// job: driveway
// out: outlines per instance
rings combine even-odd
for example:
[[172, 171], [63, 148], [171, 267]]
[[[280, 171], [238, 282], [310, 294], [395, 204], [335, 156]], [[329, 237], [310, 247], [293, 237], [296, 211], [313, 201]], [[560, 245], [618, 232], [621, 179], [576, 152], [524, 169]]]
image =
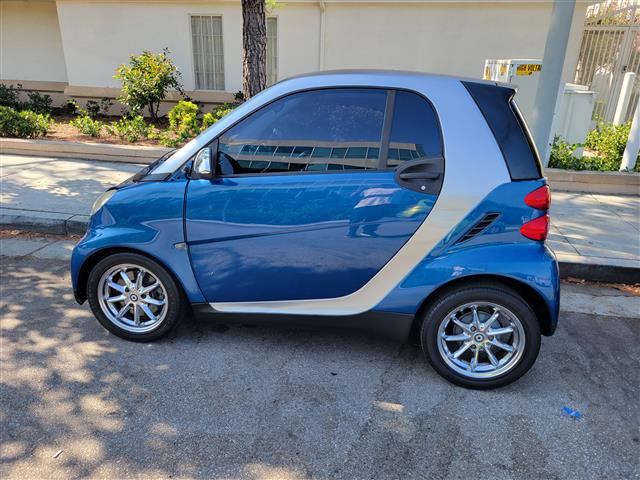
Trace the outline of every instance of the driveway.
[[[618, 290], [564, 285], [566, 301], [556, 336], [543, 339], [539, 360], [528, 375], [505, 389], [482, 392], [465, 390], [443, 381], [426, 363], [417, 347], [354, 335], [239, 327], [227, 329], [206, 323], [186, 322], [166, 340], [151, 344], [128, 343], [104, 332], [87, 308], [73, 303], [66, 261], [27, 257], [2, 257], [1, 299], [1, 478], [137, 477], [380, 479], [441, 478], [639, 478], [639, 415], [640, 319], [624, 317], [639, 310], [637, 297], [630, 298]], [[582, 412], [579, 420], [562, 412], [563, 405]]]

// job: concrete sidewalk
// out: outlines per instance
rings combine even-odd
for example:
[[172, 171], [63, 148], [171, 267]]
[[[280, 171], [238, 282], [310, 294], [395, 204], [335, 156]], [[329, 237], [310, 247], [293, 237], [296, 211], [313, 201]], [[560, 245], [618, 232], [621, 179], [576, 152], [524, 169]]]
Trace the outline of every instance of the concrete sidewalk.
[[[84, 234], [91, 206], [96, 197], [108, 187], [122, 181], [140, 169], [142, 165], [10, 155], [0, 155], [0, 228], [27, 230], [43, 233], [72, 234]], [[636, 282], [640, 281], [640, 197], [554, 192], [551, 211], [552, 225], [548, 243], [558, 256], [563, 275], [594, 280]]]

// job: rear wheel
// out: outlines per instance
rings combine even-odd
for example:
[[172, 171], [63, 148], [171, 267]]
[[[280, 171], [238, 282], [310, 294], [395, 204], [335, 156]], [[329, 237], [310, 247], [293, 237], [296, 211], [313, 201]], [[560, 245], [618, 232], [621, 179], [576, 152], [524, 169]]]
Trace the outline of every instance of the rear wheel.
[[151, 341], [160, 338], [172, 329], [181, 318], [184, 303], [180, 290], [172, 276], [156, 262], [141, 255], [130, 253], [121, 253], [109, 256], [98, 262], [89, 275], [87, 288], [89, 304], [95, 316], [107, 330], [125, 339], [137, 341]]
[[486, 284], [459, 288], [438, 297], [426, 311], [421, 330], [422, 347], [427, 359], [438, 373], [452, 382], [468, 388], [485, 389], [501, 387], [515, 381], [527, 372], [536, 360], [540, 346], [540, 330], [536, 316], [529, 306], [519, 294], [508, 287], [497, 284]]

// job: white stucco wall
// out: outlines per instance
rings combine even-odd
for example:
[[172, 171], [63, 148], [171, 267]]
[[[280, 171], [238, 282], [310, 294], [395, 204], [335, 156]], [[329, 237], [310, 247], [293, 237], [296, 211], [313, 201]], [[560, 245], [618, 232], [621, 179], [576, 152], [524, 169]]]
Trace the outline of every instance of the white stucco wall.
[[[418, 4], [403, 3], [392, 6], [371, 4], [365, 8], [355, 5], [328, 4], [326, 14], [325, 68], [388, 68], [414, 70], [474, 77], [482, 77], [485, 58], [542, 58], [552, 9], [552, 2], [511, 2], [505, 3], [475, 2], [435, 2]], [[572, 76], [580, 40], [586, 2], [577, 5], [572, 38], [565, 71], [566, 82]]]
[[[57, 1], [58, 11], [67, 63], [69, 84], [74, 86], [117, 87], [120, 83], [112, 78], [115, 70], [121, 63], [125, 63], [130, 55], [139, 53], [145, 49], [156, 52], [168, 46], [172, 58], [182, 74], [185, 88], [190, 91], [195, 87], [190, 30], [190, 15], [222, 15], [225, 77], [225, 90], [234, 92], [242, 89], [242, 17], [239, 2], [174, 3], [138, 2], [93, 2]], [[317, 6], [301, 6], [293, 4], [276, 10], [272, 14], [278, 17], [279, 78], [304, 72], [317, 70], [319, 50], [319, 11]]]
[[242, 59], [237, 53], [241, 51], [241, 36], [237, 34], [241, 26], [241, 10], [232, 4], [224, 3], [211, 5], [180, 3], [172, 4], [168, 3], [66, 2], [57, 2], [68, 73], [69, 84], [75, 86], [118, 87], [119, 83], [113, 76], [117, 66], [127, 62], [130, 54], [138, 54], [144, 50], [157, 52], [166, 47], [170, 50], [172, 59], [183, 75], [183, 81], [187, 89], [192, 89], [194, 85], [189, 14], [223, 15], [223, 38], [225, 81], [228, 90], [241, 83]]
[[65, 82], [67, 78], [63, 51], [55, 3], [51, 1], [10, 1], [2, 0], [0, 4], [0, 79], [7, 80], [24, 80], [59, 82]]
[[[381, 0], [364, 2], [325, 0], [324, 28], [321, 2], [290, 0], [271, 14], [278, 16], [278, 73], [280, 79], [297, 74], [321, 69], [350, 68], [379, 68], [406, 69], [477, 77], [481, 76], [485, 58], [542, 58], [552, 5], [550, 1], [518, 1], [466, 2], [453, 0], [386, 2]], [[242, 23], [240, 1], [180, 1], [57, 0], [57, 15], [52, 2], [0, 2], [3, 8], [2, 33], [2, 77], [14, 76], [18, 79], [67, 80], [71, 87], [119, 87], [119, 82], [113, 78], [114, 70], [130, 56], [146, 49], [157, 52], [167, 47], [181, 72], [186, 91], [194, 88], [193, 68], [189, 14], [221, 15], [223, 20], [225, 79], [225, 89], [229, 92], [240, 90], [242, 85]], [[579, 46], [586, 3], [580, 0], [577, 7], [565, 67], [564, 81], [571, 80]], [[62, 46], [54, 28], [59, 21]]]

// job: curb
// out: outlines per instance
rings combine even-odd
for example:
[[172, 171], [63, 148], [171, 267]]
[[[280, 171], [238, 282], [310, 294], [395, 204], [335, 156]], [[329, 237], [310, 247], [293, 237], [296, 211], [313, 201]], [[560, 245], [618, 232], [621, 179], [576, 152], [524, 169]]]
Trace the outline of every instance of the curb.
[[16, 210], [5, 208], [0, 208], [0, 228], [7, 230], [17, 230], [26, 232], [59, 235], [84, 235], [88, 225], [89, 215], [52, 213], [21, 210]]
[[0, 154], [10, 154], [78, 159], [116, 162], [149, 164], [173, 149], [162, 147], [124, 145], [84, 142], [59, 141], [55, 140], [38, 140], [7, 138], [0, 138]]
[[[74, 215], [17, 210], [13, 210], [5, 208], [0, 208], [0, 228], [8, 230], [16, 230], [34, 233], [64, 235], [84, 235], [88, 226], [89, 215]], [[568, 261], [559, 254], [558, 259], [561, 278], [572, 277], [589, 281], [633, 284], [640, 283], [640, 268], [621, 264], [608, 264], [596, 263], [592, 260], [585, 262]]]
[[548, 180], [552, 190], [568, 192], [604, 194], [631, 195], [637, 196], [640, 195], [640, 173], [632, 172], [611, 172], [589, 171], [575, 171], [550, 168], [544, 168], [544, 174]]
[[597, 264], [583, 263], [559, 261], [560, 276], [563, 278], [571, 277], [589, 281], [614, 283], [635, 284], [640, 283], [640, 268], [628, 266]]

